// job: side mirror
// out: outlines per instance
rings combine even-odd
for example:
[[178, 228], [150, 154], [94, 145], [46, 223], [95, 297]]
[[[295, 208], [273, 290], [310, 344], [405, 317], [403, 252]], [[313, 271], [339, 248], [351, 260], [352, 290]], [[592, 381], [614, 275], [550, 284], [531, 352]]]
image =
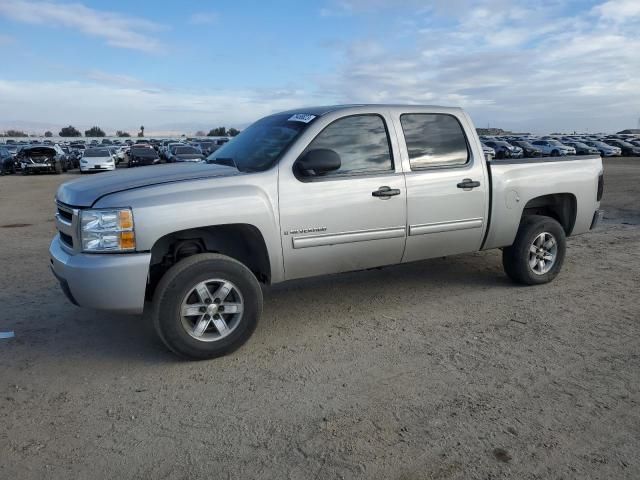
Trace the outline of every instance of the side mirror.
[[296, 161], [295, 166], [302, 176], [309, 176], [309, 172], [311, 171], [316, 175], [323, 175], [329, 172], [337, 170], [341, 167], [341, 159], [336, 151], [329, 149], [314, 149], [307, 152]]

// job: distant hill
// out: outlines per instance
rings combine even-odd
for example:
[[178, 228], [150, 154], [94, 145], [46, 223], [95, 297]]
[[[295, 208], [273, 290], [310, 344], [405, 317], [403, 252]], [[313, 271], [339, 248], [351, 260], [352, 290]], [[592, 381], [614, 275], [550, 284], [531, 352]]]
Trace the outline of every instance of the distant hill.
[[514, 132], [506, 130], [499, 128], [475, 128], [479, 136], [491, 136], [514, 135], [529, 135], [529, 133], [523, 132]]

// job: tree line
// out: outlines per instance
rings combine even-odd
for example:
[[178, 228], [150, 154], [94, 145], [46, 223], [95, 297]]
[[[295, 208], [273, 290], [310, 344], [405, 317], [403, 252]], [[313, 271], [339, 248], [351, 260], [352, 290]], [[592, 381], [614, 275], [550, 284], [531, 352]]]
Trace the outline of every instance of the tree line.
[[[235, 137], [241, 131], [233, 127], [228, 129], [224, 126], [211, 129], [208, 133], [202, 130], [196, 132], [195, 137], [216, 136], [226, 136]], [[58, 137], [83, 137], [82, 132], [73, 126], [69, 125], [61, 129], [58, 133]], [[94, 126], [84, 132], [84, 137], [105, 137], [106, 133], [98, 126]], [[29, 134], [20, 130], [11, 129], [5, 131], [4, 134], [0, 132], [0, 137], [29, 137]], [[122, 130], [117, 130], [115, 136], [124, 138], [133, 136], [129, 132]], [[138, 137], [144, 137], [144, 131], [145, 127], [141, 125], [140, 130], [137, 134]], [[45, 137], [53, 137], [53, 132], [47, 130], [44, 134]]]

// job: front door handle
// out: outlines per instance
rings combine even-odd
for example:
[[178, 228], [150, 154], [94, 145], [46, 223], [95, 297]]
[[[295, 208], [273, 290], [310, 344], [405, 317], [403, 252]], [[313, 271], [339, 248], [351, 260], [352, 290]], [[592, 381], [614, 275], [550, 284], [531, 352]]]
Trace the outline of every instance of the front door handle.
[[398, 195], [401, 193], [399, 189], [392, 189], [388, 186], [382, 186], [377, 190], [372, 192], [372, 196], [376, 197], [387, 198], [393, 196]]
[[474, 188], [478, 187], [482, 184], [478, 181], [473, 181], [472, 179], [466, 178], [461, 182], [457, 184], [457, 188], [460, 188], [466, 190], [470, 190]]

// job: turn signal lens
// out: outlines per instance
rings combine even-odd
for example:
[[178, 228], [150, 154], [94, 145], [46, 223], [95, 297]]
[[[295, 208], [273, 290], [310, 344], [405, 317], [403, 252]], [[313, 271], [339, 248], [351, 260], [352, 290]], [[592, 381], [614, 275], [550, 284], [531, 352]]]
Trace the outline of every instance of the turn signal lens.
[[132, 212], [129, 210], [120, 210], [119, 213], [119, 220], [120, 226], [119, 224], [120, 229], [125, 230], [134, 228], [133, 227], [133, 223]]
[[124, 250], [128, 250], [135, 249], [135, 235], [133, 231], [126, 232], [120, 232], [120, 249]]

